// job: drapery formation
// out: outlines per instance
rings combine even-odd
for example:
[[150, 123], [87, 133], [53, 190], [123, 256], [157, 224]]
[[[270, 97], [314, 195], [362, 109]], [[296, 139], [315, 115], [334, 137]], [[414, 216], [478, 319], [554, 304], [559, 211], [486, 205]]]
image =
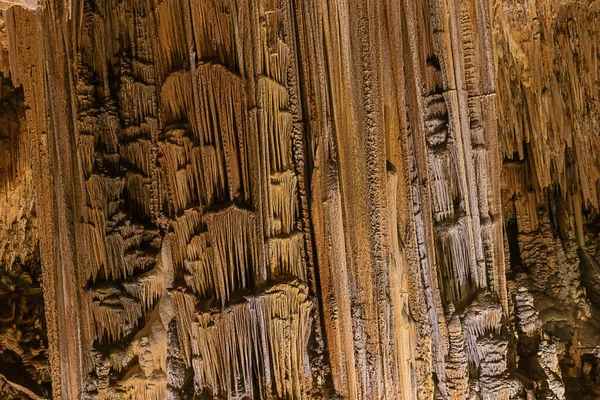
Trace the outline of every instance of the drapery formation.
[[0, 394], [7, 398], [118, 399], [254, 398], [259, 399], [466, 399], [561, 398], [594, 394], [600, 367], [594, 352], [599, 343], [600, 251], [598, 208], [600, 185], [599, 49], [600, 7], [599, 1], [499, 0], [50, 0], [38, 3], [28, 0], [3, 12], [0, 46], [0, 302], [0, 360], [14, 368], [0, 366]]

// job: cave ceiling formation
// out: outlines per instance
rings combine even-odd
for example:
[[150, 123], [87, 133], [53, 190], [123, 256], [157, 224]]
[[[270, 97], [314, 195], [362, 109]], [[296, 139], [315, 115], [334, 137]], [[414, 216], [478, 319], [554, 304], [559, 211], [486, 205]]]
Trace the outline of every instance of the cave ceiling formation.
[[600, 399], [600, 0], [0, 0], [0, 399], [422, 399], [426, 400]]

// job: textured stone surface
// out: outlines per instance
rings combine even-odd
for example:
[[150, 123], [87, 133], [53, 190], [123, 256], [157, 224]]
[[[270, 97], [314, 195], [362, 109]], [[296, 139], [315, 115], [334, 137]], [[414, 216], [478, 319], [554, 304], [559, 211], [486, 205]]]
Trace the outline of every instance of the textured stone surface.
[[600, 392], [600, 318], [600, 186], [599, 47], [600, 4], [596, 1], [502, 0], [51, 0], [3, 10], [0, 42], [0, 394], [6, 398], [119, 399], [533, 399], [596, 398]]

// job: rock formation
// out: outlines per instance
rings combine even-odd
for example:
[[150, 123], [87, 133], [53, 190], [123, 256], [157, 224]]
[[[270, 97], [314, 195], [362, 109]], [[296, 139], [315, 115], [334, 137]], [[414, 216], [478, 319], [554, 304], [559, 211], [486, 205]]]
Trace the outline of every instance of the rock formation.
[[0, 399], [469, 399], [478, 400], [599, 398], [600, 390], [600, 1], [582, 0], [1, 0], [0, 52]]

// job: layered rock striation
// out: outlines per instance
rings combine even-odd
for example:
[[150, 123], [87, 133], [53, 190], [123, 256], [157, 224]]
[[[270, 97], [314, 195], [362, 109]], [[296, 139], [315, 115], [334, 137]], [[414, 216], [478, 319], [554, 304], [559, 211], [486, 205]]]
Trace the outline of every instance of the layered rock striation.
[[49, 0], [3, 3], [0, 56], [0, 396], [11, 399], [476, 399], [480, 400], [594, 398], [600, 396], [600, 220], [599, 55], [600, 3], [587, 0], [301, 0]]

